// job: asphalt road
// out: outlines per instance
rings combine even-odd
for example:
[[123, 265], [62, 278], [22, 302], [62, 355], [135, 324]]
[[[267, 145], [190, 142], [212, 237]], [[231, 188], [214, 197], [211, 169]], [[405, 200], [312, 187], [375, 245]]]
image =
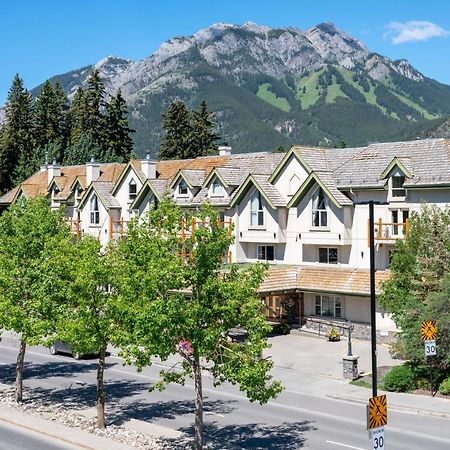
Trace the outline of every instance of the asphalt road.
[[[296, 376], [289, 372], [276, 369], [275, 374], [282, 382], [284, 377], [288, 380], [287, 389], [275, 400], [266, 405], [251, 404], [235, 386], [212, 387], [211, 379], [205, 377], [204, 389], [205, 403], [205, 434], [209, 448], [218, 450], [237, 449], [270, 449], [291, 450], [303, 448], [318, 450], [346, 449], [363, 450], [370, 448], [368, 434], [365, 428], [365, 406], [302, 393], [300, 387], [296, 390], [292, 380]], [[189, 381], [185, 386], [171, 385], [163, 392], [148, 392], [149, 385], [156, 380], [160, 367], [153, 367], [137, 374], [133, 367], [123, 367], [120, 358], [109, 356], [107, 360], [106, 378], [107, 382], [107, 421], [119, 424], [133, 418], [180, 430], [192, 435], [193, 413], [193, 386]], [[33, 347], [27, 351], [25, 375], [25, 394], [50, 400], [72, 402], [84, 408], [94, 407], [95, 402], [95, 359], [76, 361], [69, 357], [49, 355], [47, 349]], [[392, 450], [450, 450], [450, 420], [391, 411], [389, 415], [389, 422], [385, 429], [385, 448]], [[0, 382], [12, 383], [16, 353], [13, 340], [4, 339], [0, 346]], [[39, 448], [22, 446], [22, 449]]]

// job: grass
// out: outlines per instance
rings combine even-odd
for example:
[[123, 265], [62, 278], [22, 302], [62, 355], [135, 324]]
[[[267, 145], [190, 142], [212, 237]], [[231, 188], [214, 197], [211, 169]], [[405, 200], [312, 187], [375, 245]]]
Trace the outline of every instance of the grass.
[[285, 112], [289, 112], [291, 110], [291, 106], [286, 98], [281, 97], [277, 97], [274, 93], [270, 91], [271, 83], [265, 83], [260, 85], [256, 95], [263, 100], [275, 107]]
[[391, 91], [393, 95], [395, 95], [398, 99], [412, 108], [423, 114], [424, 118], [430, 120], [438, 118], [438, 116], [430, 113], [425, 109], [416, 103], [404, 96], [394, 91]]
[[[322, 67], [322, 69], [307, 76], [299, 80], [297, 84], [297, 91], [296, 98], [300, 100], [301, 102], [302, 109], [306, 109], [315, 104], [319, 98], [322, 92], [322, 89], [316, 89], [317, 84], [319, 76], [323, 74], [326, 69]], [[305, 88], [305, 93], [303, 93], [303, 88]]]
[[372, 384], [364, 380], [353, 380], [355, 381], [351, 381], [350, 384], [357, 386], [371, 389], [372, 388]]
[[333, 84], [328, 86], [327, 91], [327, 95], [325, 101], [327, 103], [334, 103], [337, 97], [341, 97], [348, 98], [341, 90], [339, 85], [338, 85], [334, 76], [333, 77]]

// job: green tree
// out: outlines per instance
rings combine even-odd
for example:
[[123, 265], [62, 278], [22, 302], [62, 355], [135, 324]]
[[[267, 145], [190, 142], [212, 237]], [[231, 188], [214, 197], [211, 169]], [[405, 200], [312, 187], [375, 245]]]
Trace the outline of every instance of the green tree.
[[[223, 272], [221, 262], [232, 240], [228, 229], [219, 223], [217, 214], [209, 208], [198, 214], [199, 224], [184, 241], [180, 237], [183, 216], [178, 208], [166, 199], [146, 217], [139, 222], [132, 223], [125, 239], [119, 243], [119, 256], [117, 260], [118, 289], [120, 304], [123, 354], [128, 362], [136, 364], [139, 369], [152, 363], [152, 357], [159, 356], [164, 360], [173, 353], [180, 357], [179, 370], [164, 370], [160, 372], [161, 380], [154, 386], [162, 390], [167, 383], [175, 382], [183, 384], [188, 376], [193, 378], [195, 385], [195, 449], [202, 449], [204, 444], [203, 429], [203, 405], [202, 374], [205, 369], [213, 375], [216, 386], [226, 382], [239, 385], [251, 401], [266, 402], [282, 390], [280, 383], [273, 380], [269, 373], [273, 363], [261, 355], [268, 346], [266, 335], [269, 329], [261, 310], [261, 303], [255, 292], [264, 274], [265, 266], [257, 265], [241, 270], [234, 266]], [[238, 326], [246, 330], [245, 343], [234, 342], [229, 336], [230, 330]]]
[[80, 86], [75, 93], [69, 110], [69, 118], [71, 126], [70, 129], [70, 145], [76, 145], [80, 139], [84, 136], [87, 128], [87, 112], [86, 95], [84, 90]]
[[55, 331], [55, 316], [59, 305], [64, 302], [63, 290], [57, 269], [65, 257], [65, 249], [72, 238], [64, 219], [63, 211], [51, 211], [44, 196], [29, 200], [20, 200], [0, 216], [0, 328], [14, 331], [20, 335], [20, 346], [16, 367], [16, 384], [15, 397], [17, 402], [21, 402], [23, 397], [23, 365], [27, 345], [35, 345], [45, 343], [47, 338]]
[[433, 319], [438, 321], [438, 328], [442, 330], [438, 336], [438, 344], [439, 352], [435, 360], [437, 366], [444, 370], [448, 369], [450, 350], [448, 340], [445, 336], [448, 325], [447, 319], [450, 312], [450, 303], [442, 300], [449, 287], [448, 280], [441, 284], [450, 272], [450, 236], [448, 232], [450, 225], [450, 209], [441, 209], [435, 205], [423, 206], [419, 213], [412, 213], [410, 220], [410, 231], [403, 241], [398, 241], [392, 258], [390, 279], [382, 284], [382, 291], [379, 299], [381, 306], [391, 313], [396, 324], [401, 330], [398, 337], [407, 358], [417, 365], [423, 364], [425, 360], [423, 344], [420, 337], [420, 326], [423, 320], [429, 320]]
[[114, 335], [116, 328], [114, 317], [116, 313], [116, 297], [115, 290], [110, 288], [112, 280], [111, 261], [113, 253], [108, 249], [102, 249], [99, 241], [91, 236], [86, 236], [74, 243], [70, 243], [66, 248], [66, 254], [64, 271], [68, 281], [64, 289], [65, 301], [59, 311], [56, 320], [57, 335], [60, 340], [71, 343], [74, 353], [84, 354], [97, 350], [99, 354], [97, 370], [96, 402], [97, 410], [97, 425], [100, 429], [105, 427], [105, 396], [104, 377], [106, 350]]
[[35, 101], [35, 114], [36, 122], [35, 126], [36, 134], [36, 144], [42, 148], [52, 142], [56, 141], [59, 136], [58, 127], [60, 118], [58, 114], [58, 108], [56, 96], [52, 84], [47, 80], [40, 91]]
[[127, 105], [125, 100], [122, 96], [120, 88], [116, 95], [110, 98], [110, 102], [106, 104], [107, 118], [106, 116], [107, 128], [107, 141], [106, 145], [111, 159], [122, 162], [129, 160], [133, 150], [133, 142], [130, 136], [130, 134], [134, 132], [129, 126], [128, 120]]
[[172, 159], [184, 159], [189, 158], [192, 153], [192, 129], [191, 116], [189, 110], [182, 101], [178, 100], [171, 103], [166, 112], [162, 114], [163, 120], [163, 128], [165, 132], [164, 136], [161, 142], [160, 153], [160, 158], [165, 160]]
[[0, 190], [6, 190], [11, 188], [15, 184], [19, 183], [32, 174], [38, 165], [37, 157], [35, 153], [34, 136], [34, 120], [33, 101], [29, 92], [24, 88], [22, 80], [17, 73], [14, 79], [11, 87], [9, 91], [5, 108], [5, 122], [3, 126], [2, 137], [2, 146], [0, 177]]
[[204, 99], [200, 104], [198, 111], [192, 111], [192, 153], [191, 157], [203, 156], [214, 153], [217, 153], [218, 146], [217, 142], [220, 140], [220, 136], [214, 132], [215, 122], [214, 123], [215, 114], [209, 111], [208, 111], [206, 102]]
[[100, 158], [103, 153], [102, 149], [89, 137], [83, 134], [78, 140], [65, 151], [65, 157], [64, 164], [71, 165], [84, 164], [89, 161], [90, 161], [93, 156], [97, 162], [102, 160]]

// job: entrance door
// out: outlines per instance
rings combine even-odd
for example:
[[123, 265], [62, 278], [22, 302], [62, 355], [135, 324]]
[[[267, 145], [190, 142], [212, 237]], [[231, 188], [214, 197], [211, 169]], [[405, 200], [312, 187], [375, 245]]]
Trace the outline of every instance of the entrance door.
[[270, 321], [274, 321], [281, 322], [282, 313], [281, 296], [265, 296], [266, 306], [266, 319]]

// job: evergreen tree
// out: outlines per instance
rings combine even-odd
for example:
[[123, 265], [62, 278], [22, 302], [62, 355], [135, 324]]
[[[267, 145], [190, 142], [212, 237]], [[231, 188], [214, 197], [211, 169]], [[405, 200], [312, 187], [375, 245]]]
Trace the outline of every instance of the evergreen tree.
[[66, 150], [64, 163], [68, 165], [84, 164], [88, 161], [93, 157], [94, 157], [96, 161], [100, 161], [100, 156], [103, 152], [101, 148], [88, 136], [82, 135], [75, 144], [72, 145]]
[[192, 146], [191, 146], [193, 153], [191, 157], [204, 156], [212, 153], [216, 153], [218, 148], [217, 142], [219, 141], [220, 136], [214, 132], [214, 120], [215, 114], [207, 110], [207, 105], [205, 100], [203, 100], [200, 105], [198, 110], [192, 112]]
[[162, 115], [163, 119], [163, 126], [165, 133], [165, 135], [162, 140], [160, 150], [160, 158], [165, 160], [170, 159], [182, 159], [189, 158], [192, 152], [192, 126], [190, 113], [185, 104], [181, 100], [173, 101], [166, 112]]
[[105, 103], [104, 99], [105, 95], [105, 91], [103, 83], [100, 78], [99, 72], [95, 68], [90, 75], [87, 81], [87, 86], [85, 91], [86, 125], [85, 134], [89, 137], [101, 147], [105, 146], [107, 140], [106, 133], [106, 118], [104, 114], [105, 107]]
[[34, 120], [33, 101], [31, 95], [23, 86], [23, 81], [17, 74], [9, 91], [5, 109], [5, 122], [2, 133], [2, 142], [0, 184], [0, 190], [6, 190], [11, 188], [15, 183], [19, 183], [32, 174], [39, 164], [34, 145]]
[[80, 86], [76, 92], [73, 98], [72, 103], [69, 110], [70, 130], [70, 142], [71, 146], [76, 145], [78, 142], [84, 135], [87, 128], [87, 112], [86, 97], [85, 92]]
[[127, 115], [127, 105], [119, 89], [116, 96], [111, 97], [110, 102], [106, 104], [107, 116], [107, 149], [111, 159], [115, 159], [117, 161], [129, 161], [133, 148], [133, 142], [129, 135], [136, 130], [132, 130], [129, 126]]
[[57, 141], [58, 135], [58, 126], [60, 118], [58, 115], [57, 105], [55, 93], [53, 87], [49, 81], [47, 80], [44, 84], [37, 97], [35, 102], [36, 132], [36, 143], [38, 147], [42, 148], [46, 146], [51, 142]]
[[[69, 100], [62, 87], [58, 79], [53, 87], [55, 95], [56, 107], [56, 113], [58, 117], [58, 139], [60, 142], [61, 149], [63, 150], [69, 146], [70, 138], [70, 129], [69, 104]], [[61, 161], [64, 159], [64, 155], [65, 154], [61, 153], [59, 161]]]

